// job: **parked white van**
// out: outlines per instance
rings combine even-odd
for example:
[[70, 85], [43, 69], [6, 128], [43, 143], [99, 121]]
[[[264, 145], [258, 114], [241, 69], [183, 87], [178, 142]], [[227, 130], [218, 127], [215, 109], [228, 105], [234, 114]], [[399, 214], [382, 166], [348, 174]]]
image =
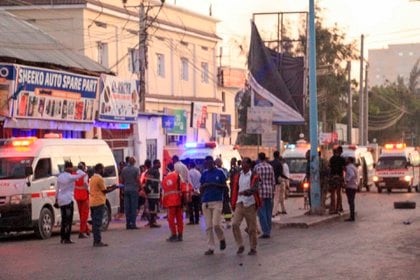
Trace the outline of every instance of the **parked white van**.
[[364, 187], [368, 192], [370, 189], [370, 187], [374, 185], [374, 181], [373, 181], [375, 173], [373, 156], [367, 147], [363, 146], [351, 145], [342, 145], [343, 151], [342, 155], [344, 158], [351, 157], [355, 158], [355, 164], [357, 167], [359, 176], [358, 180], [359, 184], [358, 187], [358, 191], [361, 191]]
[[217, 158], [221, 158], [223, 163], [223, 167], [229, 170], [230, 168], [230, 163], [231, 159], [235, 157], [237, 160], [241, 160], [241, 157], [238, 151], [231, 145], [219, 145], [215, 142], [207, 142], [203, 143], [185, 143], [185, 151], [179, 157], [181, 161], [184, 161], [189, 158], [189, 159], [194, 160], [198, 168], [201, 170], [204, 168], [204, 161], [207, 156], [212, 156], [214, 160]]
[[382, 192], [382, 189], [387, 189], [388, 193], [394, 188], [401, 189], [407, 189], [410, 193], [414, 187], [418, 191], [420, 191], [419, 187], [420, 165], [420, 156], [418, 151], [416, 151], [414, 147], [406, 147], [406, 143], [390, 143], [385, 145], [381, 152], [376, 168], [376, 173], [374, 179], [378, 192]]
[[285, 150], [282, 155], [286, 162], [289, 168], [290, 175], [289, 176], [291, 180], [289, 184], [289, 188], [288, 193], [303, 193], [304, 189], [303, 184], [306, 177], [306, 173], [307, 163], [306, 154], [310, 149], [310, 144], [304, 140], [300, 140], [295, 144], [288, 144]]
[[[103, 140], [89, 139], [40, 139], [33, 137], [27, 138], [12, 138], [1, 143], [0, 150], [0, 232], [9, 232], [33, 230], [39, 238], [45, 239], [50, 237], [54, 226], [59, 226], [61, 222], [60, 210], [53, 207], [55, 200], [57, 177], [63, 170], [65, 161], [72, 161], [74, 165], [81, 161], [85, 162], [88, 167], [92, 167], [98, 163], [102, 163], [105, 167], [104, 177], [106, 185], [110, 186], [118, 183], [117, 167], [111, 150]], [[117, 213], [119, 204], [119, 190], [107, 194], [106, 209], [103, 220], [103, 229], [107, 228], [112, 216]], [[79, 218], [77, 207], [75, 207], [74, 220], [76, 223]]]

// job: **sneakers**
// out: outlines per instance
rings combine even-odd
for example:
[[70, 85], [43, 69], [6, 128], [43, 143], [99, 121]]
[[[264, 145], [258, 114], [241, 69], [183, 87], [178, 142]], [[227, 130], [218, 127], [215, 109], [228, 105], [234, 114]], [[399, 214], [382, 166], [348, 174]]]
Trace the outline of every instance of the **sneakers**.
[[154, 223], [152, 224], [150, 224], [150, 228], [160, 228], [161, 226], [161, 225]]
[[285, 215], [288, 213], [286, 211], [282, 211], [281, 213], [280, 211], [280, 214]]
[[79, 239], [83, 239], [88, 238], [88, 235], [84, 233], [80, 233], [78, 237]]
[[250, 256], [258, 254], [256, 253], [258, 252], [254, 249], [251, 249], [248, 254]]
[[263, 234], [258, 238], [263, 239], [269, 239], [270, 237], [271, 236], [267, 234]]
[[206, 255], [213, 255], [214, 254], [214, 250], [208, 249], [210, 250], [208, 250], [203, 254]]
[[62, 239], [61, 242], [61, 244], [74, 244], [75, 242], [70, 239]]
[[226, 242], [224, 239], [220, 241], [220, 250], [225, 250], [226, 248]]
[[182, 234], [178, 234], [177, 239], [177, 241], [183, 241], [183, 235]]
[[243, 253], [245, 249], [244, 246], [240, 246], [237, 251], [237, 253], [238, 255]]
[[93, 247], [106, 247], [109, 245], [105, 243], [104, 244], [101, 240], [101, 242], [95, 243], [94, 242]]
[[344, 220], [346, 222], [353, 222], [356, 220], [353, 218], [349, 218]]
[[178, 239], [176, 235], [172, 235], [167, 239], [165, 240], [169, 242], [174, 242], [178, 241]]

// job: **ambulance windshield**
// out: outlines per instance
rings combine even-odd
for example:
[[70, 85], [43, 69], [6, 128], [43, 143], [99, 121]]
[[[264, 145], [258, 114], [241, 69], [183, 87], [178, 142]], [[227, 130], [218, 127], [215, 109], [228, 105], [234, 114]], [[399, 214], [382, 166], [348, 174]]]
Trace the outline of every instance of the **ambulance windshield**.
[[0, 180], [5, 179], [20, 179], [25, 178], [25, 167], [27, 166], [31, 166], [32, 164], [33, 158], [26, 157], [24, 158], [20, 157], [20, 158], [13, 157], [15, 158], [0, 158]]
[[306, 173], [306, 170], [307, 160], [303, 158], [285, 158], [287, 164], [289, 168], [290, 173]]
[[406, 158], [402, 157], [383, 157], [379, 158], [376, 168], [377, 170], [392, 169], [403, 169], [407, 167], [407, 163]]

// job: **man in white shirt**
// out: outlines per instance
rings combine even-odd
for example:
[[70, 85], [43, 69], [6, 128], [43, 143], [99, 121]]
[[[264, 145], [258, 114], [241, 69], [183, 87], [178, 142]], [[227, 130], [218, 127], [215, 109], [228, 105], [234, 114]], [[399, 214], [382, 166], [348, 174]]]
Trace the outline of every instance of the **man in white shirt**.
[[233, 225], [232, 225], [234, 237], [238, 247], [237, 254], [241, 254], [244, 252], [244, 248], [242, 236], [240, 228], [241, 223], [244, 218], [246, 222], [249, 236], [250, 248], [248, 255], [256, 255], [257, 237], [257, 203], [259, 200], [257, 186], [258, 176], [252, 173], [251, 166], [251, 159], [246, 157], [242, 162], [242, 170], [233, 178], [232, 191], [232, 207], [234, 210], [233, 221]]
[[345, 189], [349, 205], [350, 211], [350, 218], [345, 220], [351, 222], [355, 221], [355, 203], [354, 203], [357, 190], [358, 186], [358, 170], [356, 166], [354, 165], [355, 159], [352, 157], [348, 157], [346, 161], [345, 171], [345, 175], [344, 179], [345, 183]]
[[86, 173], [81, 170], [77, 170], [76, 174], [72, 174], [74, 171], [72, 162], [66, 161], [64, 164], [64, 171], [58, 176], [57, 180], [56, 201], [61, 211], [61, 219], [62, 217], [61, 226], [61, 244], [70, 244], [74, 243], [70, 238], [73, 219], [73, 214], [74, 210], [73, 199], [75, 183], [78, 179], [86, 175]]
[[193, 189], [192, 199], [190, 203], [188, 203], [189, 218], [189, 222], [188, 225], [199, 224], [200, 214], [200, 192], [199, 190], [201, 185], [200, 182], [201, 174], [199, 170], [197, 170], [195, 163], [191, 160], [188, 165], [189, 169], [189, 174], [191, 182]]

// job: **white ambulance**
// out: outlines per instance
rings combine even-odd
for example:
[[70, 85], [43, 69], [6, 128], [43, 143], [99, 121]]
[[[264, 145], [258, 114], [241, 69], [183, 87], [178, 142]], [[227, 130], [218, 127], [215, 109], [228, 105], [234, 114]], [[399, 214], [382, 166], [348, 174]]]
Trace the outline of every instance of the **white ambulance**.
[[296, 144], [288, 144], [285, 150], [282, 155], [288, 165], [290, 174], [289, 178], [292, 180], [289, 183], [289, 193], [304, 193], [303, 183], [306, 176], [306, 172], [307, 164], [306, 154], [310, 149], [310, 144], [303, 140], [299, 140]]
[[[33, 137], [27, 138], [14, 138], [0, 142], [0, 232], [11, 232], [33, 230], [39, 238], [45, 239], [50, 237], [54, 226], [59, 226], [61, 221], [60, 209], [54, 208], [56, 190], [57, 176], [64, 170], [64, 161], [70, 161], [76, 166], [80, 161], [84, 161], [88, 167], [92, 167], [98, 163], [102, 163], [105, 167], [104, 177], [107, 187], [118, 183], [117, 167], [112, 153], [106, 142], [101, 140], [85, 139], [40, 139]], [[103, 221], [103, 229], [107, 228], [112, 216], [117, 213], [119, 204], [119, 190], [107, 194], [106, 209]], [[79, 217], [77, 206], [75, 206], [74, 221], [78, 221]]]
[[416, 151], [414, 147], [408, 147], [403, 143], [399, 143], [395, 144], [386, 144], [382, 150], [377, 163], [374, 179], [375, 184], [379, 193], [385, 188], [389, 193], [393, 189], [407, 189], [410, 193], [414, 187], [418, 192], [419, 190], [420, 156], [418, 151]]
[[210, 142], [198, 143], [192, 142], [185, 144], [185, 150], [179, 158], [182, 162], [188, 159], [194, 160], [197, 166], [200, 170], [204, 170], [204, 161], [207, 156], [212, 156], [214, 160], [217, 158], [221, 158], [223, 163], [223, 167], [230, 171], [230, 165], [231, 159], [235, 157], [237, 160], [241, 160], [241, 156], [238, 151], [234, 146], [230, 145], [219, 145], [215, 142]]
[[374, 164], [374, 160], [372, 155], [368, 148], [368, 147], [353, 145], [342, 145], [343, 151], [342, 155], [344, 158], [351, 157], [355, 158], [355, 164], [357, 167], [359, 176], [358, 180], [359, 184], [358, 189], [360, 192], [364, 187], [368, 192], [370, 189], [370, 187], [374, 185], [374, 181], [373, 181], [375, 173]]

